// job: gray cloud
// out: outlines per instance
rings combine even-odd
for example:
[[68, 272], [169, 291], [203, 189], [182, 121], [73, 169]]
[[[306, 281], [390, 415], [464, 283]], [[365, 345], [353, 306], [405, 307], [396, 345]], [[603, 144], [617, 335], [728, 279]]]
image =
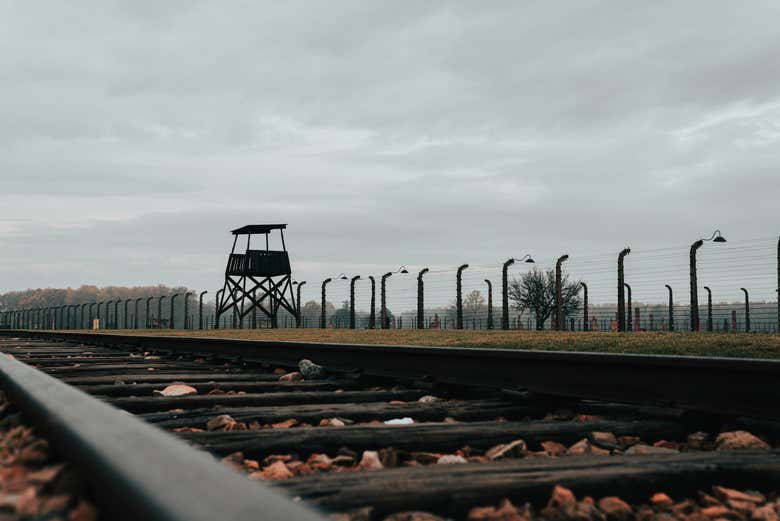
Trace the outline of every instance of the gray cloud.
[[7, 26], [0, 39], [0, 290], [81, 283], [179, 283], [208, 288], [218, 283], [231, 228], [249, 222], [290, 222], [289, 240], [299, 272], [312, 279], [349, 267], [379, 271], [390, 265], [495, 262], [517, 251], [611, 253], [630, 241], [648, 246], [685, 243], [716, 225], [737, 237], [774, 235], [780, 131], [778, 4], [759, 1], [736, 8], [728, 2], [659, 2], [645, 5], [593, 2], [568, 5], [545, 2], [343, 2], [86, 2], [78, 6], [31, 2], [2, 4], [0, 15]]

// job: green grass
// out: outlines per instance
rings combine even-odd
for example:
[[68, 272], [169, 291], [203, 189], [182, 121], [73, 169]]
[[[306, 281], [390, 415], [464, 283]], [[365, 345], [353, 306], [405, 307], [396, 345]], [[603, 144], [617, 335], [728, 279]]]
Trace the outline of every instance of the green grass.
[[406, 345], [498, 348], [648, 354], [735, 357], [771, 359], [780, 359], [780, 335], [736, 333], [641, 332], [633, 333], [600, 333], [536, 331], [430, 330], [378, 330], [308, 329], [244, 330], [191, 331], [173, 330], [110, 330], [104, 332], [151, 335], [166, 335], [289, 341]]

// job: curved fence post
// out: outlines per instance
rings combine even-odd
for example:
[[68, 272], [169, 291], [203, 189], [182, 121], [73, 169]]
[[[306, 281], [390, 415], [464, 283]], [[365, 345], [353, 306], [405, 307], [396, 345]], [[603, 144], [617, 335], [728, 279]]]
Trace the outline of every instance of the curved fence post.
[[306, 284], [306, 281], [300, 281], [297, 286], [297, 307], [296, 328], [300, 328], [304, 326], [303, 321], [301, 314], [302, 310], [301, 291], [302, 286]]
[[417, 329], [425, 329], [424, 314], [424, 286], [423, 277], [429, 270], [428, 268], [424, 268], [418, 273], [417, 280]]
[[203, 301], [204, 295], [208, 293], [208, 292], [209, 291], [205, 290], [199, 294], [199, 330], [203, 330], [204, 326], [203, 315]]
[[570, 257], [565, 254], [557, 259], [556, 263], [555, 278], [555, 305], [556, 309], [554, 330], [565, 330], [566, 327], [565, 322], [564, 309], [562, 293], [562, 264]]
[[698, 307], [697, 275], [696, 256], [697, 251], [703, 244], [703, 240], [697, 240], [691, 245], [689, 257], [690, 279], [690, 331], [697, 331], [699, 318]]
[[356, 329], [355, 304], [355, 287], [356, 281], [362, 278], [358, 275], [351, 278], [350, 281], [350, 291], [349, 326], [350, 329]]
[[331, 278], [327, 278], [322, 282], [321, 289], [321, 307], [320, 328], [325, 329], [327, 324], [326, 323], [326, 285], [333, 280]]
[[370, 313], [369, 320], [369, 329], [376, 329], [376, 287], [375, 280], [374, 276], [368, 276], [371, 283]]
[[583, 305], [583, 323], [582, 330], [586, 332], [590, 330], [589, 320], [589, 316], [588, 289], [588, 285], [584, 282], [580, 282], [584, 292]]
[[487, 307], [488, 305], [487, 314], [487, 322], [486, 326], [488, 330], [492, 330], [494, 325], [493, 324], [493, 296], [492, 283], [488, 278], [484, 280], [487, 285], [488, 291], [488, 300]]
[[168, 296], [163, 295], [158, 297], [158, 302], [157, 325], [157, 329], [161, 329], [163, 320], [162, 319], [162, 301]]
[[620, 252], [618, 258], [618, 308], [617, 313], [618, 327], [618, 331], [622, 332], [626, 330], [625, 317], [624, 272], [624, 258], [632, 251], [627, 247]]
[[184, 330], [191, 329], [189, 317], [189, 304], [190, 296], [194, 293], [188, 290], [184, 295]]
[[456, 273], [456, 329], [463, 329], [463, 313], [462, 290], [462, 274], [463, 270], [467, 269], [469, 265], [464, 263], [463, 265], [459, 266]]
[[388, 272], [383, 274], [381, 278], [380, 289], [380, 325], [381, 329], [389, 329], [389, 324], [386, 301], [386, 281], [392, 274], [392, 272]]
[[502, 330], [509, 330], [509, 316], [508, 293], [508, 268], [516, 261], [513, 257], [504, 262], [502, 269]]
[[175, 329], [175, 304], [176, 298], [180, 296], [180, 293], [176, 293], [171, 296], [170, 301], [169, 324], [169, 329]]

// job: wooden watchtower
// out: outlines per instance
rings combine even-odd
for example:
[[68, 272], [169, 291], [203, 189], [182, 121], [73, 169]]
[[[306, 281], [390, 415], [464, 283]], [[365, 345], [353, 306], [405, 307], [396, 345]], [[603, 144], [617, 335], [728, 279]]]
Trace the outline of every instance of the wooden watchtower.
[[[271, 320], [272, 327], [278, 327], [277, 316], [280, 307], [297, 317], [298, 313], [292, 287], [291, 269], [283, 234], [286, 224], [249, 225], [233, 230], [234, 240], [225, 271], [225, 282], [216, 304], [216, 315], [215, 328], [219, 328], [219, 322], [223, 313], [232, 310], [241, 319], [253, 313], [258, 309]], [[269, 233], [279, 230], [281, 241], [281, 250], [269, 250]], [[265, 235], [265, 249], [251, 249], [252, 235]], [[244, 253], [235, 253], [239, 236], [246, 236], [246, 249]], [[239, 320], [239, 327], [242, 327], [243, 320]]]

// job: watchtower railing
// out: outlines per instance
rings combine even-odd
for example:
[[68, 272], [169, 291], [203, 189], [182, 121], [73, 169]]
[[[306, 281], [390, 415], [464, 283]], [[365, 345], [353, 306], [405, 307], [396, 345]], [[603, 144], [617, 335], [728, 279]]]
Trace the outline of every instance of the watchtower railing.
[[291, 270], [288, 253], [284, 251], [260, 250], [249, 250], [244, 254], [231, 254], [229, 257], [226, 271], [228, 275], [244, 276], [258, 276], [271, 277], [290, 274]]

